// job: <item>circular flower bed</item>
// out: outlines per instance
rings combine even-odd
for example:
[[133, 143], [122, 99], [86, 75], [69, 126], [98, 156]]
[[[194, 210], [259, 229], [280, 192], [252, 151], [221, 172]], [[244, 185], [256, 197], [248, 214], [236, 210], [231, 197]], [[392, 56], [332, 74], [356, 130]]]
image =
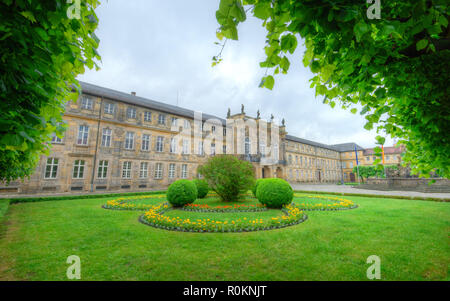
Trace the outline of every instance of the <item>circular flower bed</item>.
[[[242, 217], [238, 216], [233, 219], [226, 218], [219, 213], [236, 212], [250, 212], [269, 211], [265, 205], [257, 204], [255, 198], [248, 194], [242, 195], [243, 204], [223, 204], [217, 205], [216, 194], [211, 192], [207, 194], [214, 199], [203, 199], [204, 204], [187, 204], [182, 207], [174, 207], [168, 202], [166, 194], [156, 194], [143, 196], [121, 197], [107, 201], [102, 207], [106, 209], [127, 210], [141, 210], [146, 211], [138, 220], [147, 225], [157, 228], [176, 231], [191, 232], [244, 232], [276, 229], [298, 224], [306, 220], [307, 216], [303, 211], [314, 210], [341, 210], [357, 208], [358, 206], [350, 200], [339, 197], [327, 196], [322, 195], [294, 194], [294, 203], [281, 207], [282, 216], [260, 218], [254, 215], [250, 218]], [[184, 218], [174, 217], [173, 214], [164, 214], [170, 210], [174, 210], [198, 212], [208, 212], [215, 213], [204, 218], [202, 217], [198, 219], [192, 218], [186, 212]], [[255, 201], [254, 205], [251, 201]], [[220, 220], [222, 216], [224, 220]]]
[[334, 210], [341, 210], [354, 209], [358, 207], [353, 201], [346, 199], [338, 197], [327, 196], [319, 195], [310, 195], [294, 194], [294, 198], [310, 198], [324, 200], [324, 203], [308, 203], [304, 201], [297, 206], [303, 210], [310, 210], [308, 211], [319, 210], [325, 211]]
[[253, 219], [241, 218], [230, 221], [218, 221], [214, 219], [202, 219], [196, 220], [184, 219], [177, 217], [171, 217], [163, 215], [164, 212], [169, 209], [167, 204], [165, 205], [155, 206], [155, 207], [145, 212], [140, 218], [140, 222], [154, 227], [168, 230], [188, 232], [244, 232], [276, 229], [294, 225], [302, 222], [307, 219], [307, 215], [293, 204], [285, 206], [282, 210], [285, 215], [278, 217], [273, 217], [269, 219]]

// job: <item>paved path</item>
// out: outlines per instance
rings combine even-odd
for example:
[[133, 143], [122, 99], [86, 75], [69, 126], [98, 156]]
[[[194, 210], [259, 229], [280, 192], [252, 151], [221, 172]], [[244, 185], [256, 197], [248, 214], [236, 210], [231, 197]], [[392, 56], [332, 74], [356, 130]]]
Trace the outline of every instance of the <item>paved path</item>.
[[[423, 197], [443, 198], [450, 199], [450, 193], [428, 193], [409, 191], [384, 191], [376, 190], [360, 189], [347, 185], [323, 184], [306, 184], [290, 183], [294, 190], [313, 191], [333, 192], [342, 193], [354, 193], [374, 195], [402, 196]], [[14, 194], [10, 195], [4, 194], [0, 195], [0, 199], [4, 198], [25, 197], [39, 197], [62, 196], [72, 195], [97, 194], [105, 194], [124, 193], [122, 192], [108, 192], [100, 191], [98, 192], [91, 192], [77, 193], [69, 192], [63, 193], [41, 194]]]
[[292, 183], [291, 185], [294, 190], [313, 191], [333, 192], [342, 193], [353, 193], [366, 194], [377, 195], [384, 196], [382, 195], [398, 196], [425, 197], [441, 198], [445, 198], [450, 199], [450, 193], [427, 193], [411, 191], [383, 191], [377, 190], [361, 189], [347, 185], [323, 184], [304, 184]]

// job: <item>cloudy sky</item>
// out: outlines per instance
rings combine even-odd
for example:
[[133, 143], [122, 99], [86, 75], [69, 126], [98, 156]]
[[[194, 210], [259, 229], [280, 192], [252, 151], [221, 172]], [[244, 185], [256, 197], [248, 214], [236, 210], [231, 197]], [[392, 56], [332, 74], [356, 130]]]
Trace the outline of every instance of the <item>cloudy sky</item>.
[[[215, 34], [218, 25], [214, 15], [220, 0], [197, 0], [193, 1], [177, 0], [166, 1], [144, 0], [121, 1], [117, 0], [103, 1], [96, 11], [100, 21], [96, 34], [101, 40], [99, 48], [102, 59], [100, 71], [89, 70], [77, 79], [127, 93], [134, 91], [140, 96], [175, 105], [215, 115], [225, 118], [229, 106], [232, 113], [238, 113], [244, 103], [246, 115], [255, 116], [259, 108], [262, 119], [268, 119], [272, 113], [278, 120], [285, 118], [288, 134], [327, 144], [355, 142], [363, 147], [375, 147], [375, 131], [368, 132], [364, 128], [364, 118], [337, 107], [333, 108], [321, 103], [321, 98], [316, 99], [309, 83], [312, 73], [301, 64], [304, 48], [302, 44], [291, 58], [291, 66], [288, 75], [277, 75], [273, 91], [258, 86], [265, 71], [258, 66], [264, 59], [265, 32], [260, 20], [251, 17], [244, 23], [239, 26], [239, 41], [228, 41], [222, 55], [224, 61], [215, 67], [211, 67], [212, 57], [220, 52], [220, 47], [214, 44], [217, 40]], [[391, 145], [392, 141], [387, 139], [386, 145]]]

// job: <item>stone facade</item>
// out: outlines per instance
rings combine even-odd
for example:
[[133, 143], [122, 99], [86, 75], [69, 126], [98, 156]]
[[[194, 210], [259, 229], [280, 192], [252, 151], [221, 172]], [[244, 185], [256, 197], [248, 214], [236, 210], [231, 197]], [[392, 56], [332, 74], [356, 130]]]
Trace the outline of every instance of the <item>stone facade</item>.
[[[211, 115], [203, 114], [200, 124], [195, 124], [195, 112], [177, 107], [81, 82], [83, 94], [76, 103], [71, 102], [67, 104], [64, 119], [68, 123], [68, 128], [63, 138], [54, 137], [52, 151], [49, 156], [42, 156], [38, 166], [30, 178], [23, 181], [16, 181], [0, 187], [0, 193], [35, 193], [109, 191], [143, 191], [151, 189], [164, 188], [177, 179], [184, 178], [190, 179], [198, 177], [197, 168], [211, 155], [230, 152], [253, 164], [257, 178], [268, 177], [280, 177], [292, 182], [339, 182], [343, 177], [344, 173], [343, 163], [352, 161], [353, 144], [347, 147], [327, 145], [288, 135], [283, 121], [281, 126], [275, 125], [272, 120], [264, 123], [267, 128], [267, 136], [261, 136], [260, 132], [254, 133], [244, 126], [252, 123], [259, 127], [263, 121], [258, 117], [246, 116], [243, 106], [240, 114], [228, 115], [226, 120]], [[272, 160], [268, 160], [262, 149], [271, 144], [272, 133], [278, 132], [279, 143], [272, 147]], [[237, 142], [239, 130], [246, 135], [241, 148]], [[200, 137], [195, 137], [195, 126], [204, 128]], [[226, 121], [245, 124], [242, 129], [235, 125], [230, 127]], [[211, 119], [217, 123], [204, 122]]]

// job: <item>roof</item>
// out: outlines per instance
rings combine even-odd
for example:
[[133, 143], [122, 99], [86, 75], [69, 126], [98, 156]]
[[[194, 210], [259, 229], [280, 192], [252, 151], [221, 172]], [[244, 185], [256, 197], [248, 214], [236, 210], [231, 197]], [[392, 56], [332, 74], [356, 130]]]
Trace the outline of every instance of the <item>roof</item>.
[[[139, 106], [164, 112], [169, 113], [176, 115], [193, 119], [195, 111], [176, 106], [153, 100], [122, 92], [80, 81], [79, 82], [81, 86], [82, 92], [90, 95], [102, 97], [109, 99], [123, 102]], [[202, 113], [202, 120], [205, 121], [212, 118], [220, 120], [222, 124], [226, 124], [226, 120], [213, 115], [207, 114]]]
[[356, 147], [357, 150], [363, 150], [365, 149], [353, 142], [349, 142], [351, 143], [346, 143], [330, 145], [333, 147], [338, 151], [341, 152], [354, 151]]
[[292, 141], [301, 143], [313, 146], [315, 146], [328, 149], [335, 151], [337, 151], [337, 149], [330, 145], [328, 145], [316, 142], [301, 138], [290, 135], [286, 135], [286, 139]]
[[[389, 147], [384, 147], [384, 153], [387, 154], [402, 154], [400, 153], [404, 152], [404, 146], [400, 145], [402, 146], [397, 147], [393, 146]], [[374, 148], [364, 149], [364, 155], [371, 155], [375, 154]]]
[[[193, 119], [195, 111], [157, 101], [127, 93], [122, 92], [99, 86], [85, 82], [79, 81], [83, 93], [126, 103], [164, 112], [180, 116]], [[354, 143], [348, 143], [332, 145], [328, 145], [293, 136], [291, 135], [286, 135], [286, 139], [296, 142], [340, 152], [347, 151], [353, 151], [356, 145], [358, 150], [364, 150], [363, 148]], [[222, 118], [213, 115], [202, 113], [202, 120], [205, 121], [209, 119], [218, 119], [224, 125], [226, 125], [226, 120]]]

